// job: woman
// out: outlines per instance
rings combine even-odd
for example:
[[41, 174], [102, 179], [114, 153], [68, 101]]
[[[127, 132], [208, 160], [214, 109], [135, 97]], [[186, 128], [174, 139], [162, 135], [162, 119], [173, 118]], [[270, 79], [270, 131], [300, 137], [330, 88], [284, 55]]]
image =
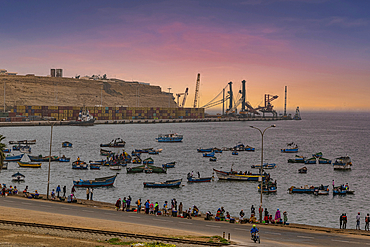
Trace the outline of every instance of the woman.
[[281, 214], [279, 210], [278, 208], [275, 214], [275, 223], [279, 223], [281, 220]]

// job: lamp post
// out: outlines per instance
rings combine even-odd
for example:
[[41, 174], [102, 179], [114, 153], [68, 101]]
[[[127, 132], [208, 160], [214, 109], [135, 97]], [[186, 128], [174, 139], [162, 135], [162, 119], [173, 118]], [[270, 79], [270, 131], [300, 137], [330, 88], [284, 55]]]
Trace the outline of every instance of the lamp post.
[[55, 122], [51, 124], [51, 132], [50, 143], [49, 158], [48, 174], [47, 190], [47, 199], [49, 199], [49, 191], [50, 177], [51, 161], [51, 155], [52, 141], [53, 127], [55, 123]]
[[258, 128], [253, 126], [250, 126], [250, 127], [258, 130], [261, 134], [262, 139], [261, 150], [261, 159], [260, 176], [260, 180], [261, 178], [260, 185], [260, 193], [261, 191], [260, 198], [260, 211], [259, 209], [260, 217], [260, 223], [262, 223], [262, 203], [263, 183], [263, 179], [262, 175], [263, 171], [263, 139], [265, 131], [270, 128], [275, 127], [277, 126], [275, 124], [268, 127], [262, 131]]

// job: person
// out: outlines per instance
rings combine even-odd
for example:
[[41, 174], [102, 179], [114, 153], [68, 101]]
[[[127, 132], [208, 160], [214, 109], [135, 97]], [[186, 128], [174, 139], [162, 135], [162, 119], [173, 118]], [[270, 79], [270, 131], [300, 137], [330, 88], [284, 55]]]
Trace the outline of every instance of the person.
[[346, 213], [344, 213], [342, 223], [343, 221], [342, 229], [346, 229], [347, 218]]
[[265, 213], [264, 219], [265, 223], [267, 223], [268, 225], [269, 221], [269, 213], [267, 209], [268, 208], [265, 208], [265, 212], [264, 215]]
[[149, 214], [150, 205], [150, 201], [148, 199], [145, 203], [145, 213], [148, 214]]
[[37, 199], [39, 198], [39, 194], [37, 190], [35, 190], [34, 198]]
[[287, 213], [285, 210], [283, 213], [284, 223], [285, 226], [287, 222], [288, 217], [287, 219]]
[[255, 209], [253, 204], [251, 207], [251, 216], [252, 214], [255, 215]]
[[370, 219], [369, 212], [365, 218], [365, 231], [368, 230], [369, 232], [369, 225]]
[[278, 208], [275, 214], [275, 223], [279, 223], [281, 220], [281, 214], [279, 210]]
[[122, 200], [122, 211], [125, 211], [126, 205], [126, 198], [125, 196]]
[[356, 217], [356, 229], [360, 230], [360, 212], [358, 212], [358, 215]]
[[253, 225], [250, 231], [252, 239], [254, 237], [252, 236], [260, 231], [256, 228], [256, 225]]
[[199, 179], [200, 177], [200, 172], [197, 172], [198, 176]]
[[167, 207], [167, 202], [166, 200], [163, 206], [163, 215], [167, 216], [165, 215], [167, 215], [167, 209], [168, 205]]
[[71, 194], [74, 194], [76, 191], [74, 186], [72, 186], [71, 190]]
[[140, 198], [136, 201], [137, 207], [137, 213], [140, 213], [141, 209], [141, 198]]
[[342, 213], [340, 217], [340, 230], [342, 228], [343, 220], [343, 218], [344, 214]]
[[178, 210], [181, 217], [183, 214], [183, 205], [181, 201], [179, 204], [179, 210]]
[[206, 216], [205, 220], [211, 220], [213, 215], [210, 211], [208, 211], [206, 212]]
[[126, 201], [126, 206], [128, 211], [130, 211], [130, 208], [131, 198], [130, 195]]
[[14, 194], [18, 194], [18, 190], [16, 186], [14, 186]]
[[59, 184], [56, 189], [57, 197], [60, 198], [60, 195], [61, 189]]
[[192, 219], [191, 215], [191, 211], [192, 211], [190, 207], [189, 208], [187, 212], [187, 219]]
[[64, 186], [63, 189], [63, 198], [67, 197], [66, 196], [66, 186]]
[[199, 210], [197, 206], [195, 205], [193, 205], [193, 214], [196, 218], [198, 216]]
[[51, 199], [53, 199], [54, 201], [55, 197], [55, 190], [53, 188], [51, 194]]
[[5, 197], [6, 186], [5, 188], [5, 185], [2, 189], [2, 197]]
[[121, 198], [119, 198], [116, 202], [115, 207], [116, 205], [116, 210], [119, 211], [121, 207]]
[[226, 220], [230, 220], [231, 218], [230, 214], [228, 213], [230, 212], [226, 212]]
[[242, 208], [239, 214], [240, 215], [239, 218], [239, 222], [242, 223], [243, 223], [245, 214], [243, 210]]
[[335, 186], [334, 180], [332, 180], [332, 185], [334, 190], [334, 184]]
[[86, 190], [86, 195], [88, 201], [89, 199], [89, 194], [90, 192], [88, 187]]
[[155, 202], [154, 209], [155, 216], [158, 216], [159, 206], [158, 202]]
[[93, 189], [94, 188], [90, 187], [90, 200], [93, 200]]

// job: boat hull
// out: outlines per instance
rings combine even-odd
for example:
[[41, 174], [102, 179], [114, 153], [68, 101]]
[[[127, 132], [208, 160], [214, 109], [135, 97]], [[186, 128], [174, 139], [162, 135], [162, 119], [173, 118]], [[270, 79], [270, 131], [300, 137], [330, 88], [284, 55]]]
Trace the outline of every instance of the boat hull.
[[77, 180], [73, 181], [74, 186], [79, 187], [104, 187], [111, 186], [113, 185], [118, 174], [117, 172], [117, 174], [109, 177], [101, 178], [97, 178], [93, 180]]
[[284, 153], [297, 153], [298, 152], [298, 148], [294, 148], [296, 149], [281, 149], [281, 152]]
[[263, 180], [265, 180], [265, 175], [253, 174], [248, 175], [244, 175], [234, 174], [229, 172], [221, 171], [214, 169], [213, 169], [216, 173], [217, 176], [219, 180], [224, 180], [243, 181], [258, 181], [259, 177], [262, 177]]
[[70, 120], [69, 125], [74, 126], [93, 126], [95, 121], [95, 119], [91, 119], [87, 121], [71, 121]]
[[211, 181], [213, 177], [197, 178], [189, 177], [187, 179], [189, 184], [190, 183], [194, 183], [207, 182], [211, 182]]
[[181, 184], [182, 180], [182, 179], [178, 180], [172, 180], [161, 183], [151, 182], [144, 182], [143, 184], [145, 188], [179, 188]]
[[20, 161], [22, 158], [24, 154], [20, 154], [22, 155], [11, 156], [7, 156], [5, 157], [5, 161], [12, 162], [12, 161], [15, 162]]
[[41, 163], [37, 163], [23, 162], [19, 161], [17, 162], [20, 167], [29, 168], [41, 168]]

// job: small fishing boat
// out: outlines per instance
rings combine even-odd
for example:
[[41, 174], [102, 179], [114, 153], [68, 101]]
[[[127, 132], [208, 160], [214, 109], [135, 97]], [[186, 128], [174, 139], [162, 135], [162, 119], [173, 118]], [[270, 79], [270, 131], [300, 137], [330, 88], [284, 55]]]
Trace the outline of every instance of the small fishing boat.
[[204, 149], [200, 148], [196, 150], [198, 151], [196, 152], [201, 152], [206, 153], [213, 152], [213, 148], [208, 148]]
[[12, 181], [16, 182], [20, 182], [25, 181], [25, 176], [22, 174], [18, 172], [12, 175]]
[[226, 180], [245, 181], [258, 181], [258, 180], [261, 176], [264, 181], [268, 175], [266, 174], [241, 174], [231, 170], [230, 172], [222, 171], [214, 169], [213, 169], [217, 176], [219, 180]]
[[336, 158], [335, 162], [333, 164], [334, 170], [351, 170], [352, 162], [351, 163], [351, 158], [348, 156], [344, 156], [346, 157], [342, 157]]
[[334, 187], [333, 191], [333, 195], [341, 195], [354, 194], [355, 191], [349, 189], [349, 187], [347, 183], [346, 185], [342, 185], [340, 186]]
[[122, 165], [111, 165], [109, 166], [110, 170], [121, 170], [122, 169]]
[[316, 164], [317, 162], [316, 158], [314, 157], [310, 158], [305, 160], [305, 164]]
[[116, 139], [111, 141], [110, 143], [104, 144], [100, 144], [100, 147], [119, 147], [123, 148], [124, 147], [126, 142], [124, 141], [120, 138], [116, 138]]
[[317, 158], [321, 158], [323, 155], [323, 153], [321, 152], [319, 152], [315, 154], [312, 154], [312, 157]]
[[133, 164], [141, 164], [142, 162], [142, 160], [137, 156], [133, 158], [132, 161]]
[[131, 173], [142, 173], [144, 171], [145, 167], [145, 165], [140, 165], [142, 166], [132, 167], [127, 167], [126, 169], [128, 174]]
[[41, 167], [41, 163], [25, 162], [19, 161], [17, 162], [20, 167], [29, 168], [39, 168]]
[[183, 135], [178, 135], [177, 133], [173, 133], [171, 134], [166, 134], [158, 135], [158, 137], [156, 139], [157, 142], [182, 142], [183, 138]]
[[101, 166], [100, 164], [97, 164], [93, 162], [91, 162], [89, 166], [90, 168], [90, 170], [100, 170]]
[[88, 164], [86, 162], [77, 160], [78, 161], [74, 161], [72, 164], [72, 169], [79, 169], [84, 170], [88, 169]]
[[298, 172], [304, 174], [308, 173], [307, 172], [307, 167], [303, 167], [299, 169], [298, 168]]
[[114, 155], [114, 153], [112, 151], [108, 150], [100, 149], [100, 154], [103, 156], [107, 156]]
[[19, 147], [19, 151], [22, 153], [27, 153], [27, 154], [31, 153], [31, 147], [27, 145], [25, 146], [21, 146]]
[[26, 144], [31, 145], [36, 144], [36, 140], [22, 140], [20, 141], [9, 141], [9, 144]]
[[233, 151], [232, 154], [233, 155], [238, 155], [238, 152], [237, 151]]
[[62, 157], [59, 157], [59, 162], [70, 162], [70, 158], [68, 158], [63, 155]]
[[62, 147], [68, 147], [72, 148], [72, 143], [71, 143], [67, 141], [66, 141], [62, 143]]
[[170, 162], [165, 164], [162, 164], [162, 167], [165, 168], [174, 168], [176, 163], [175, 160], [174, 162]]
[[[265, 181], [262, 186], [262, 193], [276, 193], [277, 191], [277, 186], [276, 182], [269, 181], [266, 185]], [[259, 183], [258, 188], [258, 192], [261, 192], [261, 187]]]
[[204, 152], [203, 157], [214, 157], [215, 153], [216, 152], [212, 152], [210, 153], [205, 153]]
[[288, 163], [305, 163], [306, 158], [305, 157], [296, 155], [294, 159], [288, 159]]
[[217, 157], [210, 157], [210, 159], [209, 160], [214, 162], [217, 161]]
[[155, 150], [152, 150], [148, 152], [150, 155], [158, 155], [159, 153], [159, 152]]
[[37, 156], [34, 156], [28, 155], [29, 159], [33, 162], [43, 162], [47, 161], [41, 154]]
[[113, 185], [116, 178], [119, 173], [115, 173], [117, 174], [108, 177], [96, 178], [93, 180], [81, 180], [83, 179], [73, 181], [74, 186], [79, 187], [100, 187], [111, 186]]
[[[299, 187], [292, 186], [288, 189], [289, 193], [301, 193], [312, 194], [316, 191], [314, 190], [320, 188], [318, 187], [317, 187], [305, 185], [305, 186], [302, 187], [302, 186], [298, 188]], [[327, 190], [328, 188], [328, 186], [323, 186], [322, 190]]]
[[[269, 163], [264, 163], [262, 168], [265, 169], [272, 169], [276, 168], [276, 164], [275, 163], [267, 164]], [[251, 168], [256, 168], [260, 169], [261, 167], [261, 165], [252, 165]]]
[[154, 160], [150, 157], [148, 158], [143, 160], [143, 164], [154, 164]]
[[243, 143], [239, 143], [231, 149], [234, 151], [245, 151], [245, 145]]
[[223, 152], [222, 149], [217, 148], [213, 148], [213, 152], [218, 153], [222, 153]]
[[329, 189], [328, 187], [330, 186], [326, 186], [320, 185], [320, 186], [315, 188], [314, 193], [314, 195], [329, 195]]
[[331, 164], [332, 161], [330, 159], [322, 158], [324, 157], [320, 157], [318, 158], [319, 164]]
[[10, 155], [5, 157], [5, 161], [10, 161], [8, 162], [15, 161], [20, 161], [24, 155], [25, 154], [19, 154], [21, 155], [16, 155], [10, 156]]
[[245, 145], [245, 151], [254, 152], [255, 150], [255, 148], [253, 147], [251, 147], [247, 145], [246, 147]]
[[7, 170], [8, 168], [8, 163], [6, 162], [4, 162], [1, 169], [0, 170]]
[[14, 145], [12, 148], [12, 150], [17, 151], [19, 151], [21, 147], [21, 145]]
[[164, 182], [144, 182], [144, 187], [149, 188], [179, 188], [181, 184], [182, 180], [183, 179], [178, 179], [174, 180], [168, 180]]
[[296, 145], [293, 141], [292, 143], [288, 143], [287, 146], [287, 148], [283, 149], [281, 149], [281, 152], [284, 153], [297, 153], [299, 148], [298, 149], [297, 143]]
[[190, 176], [187, 177], [188, 183], [192, 183], [207, 182], [211, 182], [212, 178], [213, 180], [213, 176], [211, 177], [209, 177], [197, 178]]
[[5, 149], [4, 148], [3, 153], [11, 153], [11, 149]]

